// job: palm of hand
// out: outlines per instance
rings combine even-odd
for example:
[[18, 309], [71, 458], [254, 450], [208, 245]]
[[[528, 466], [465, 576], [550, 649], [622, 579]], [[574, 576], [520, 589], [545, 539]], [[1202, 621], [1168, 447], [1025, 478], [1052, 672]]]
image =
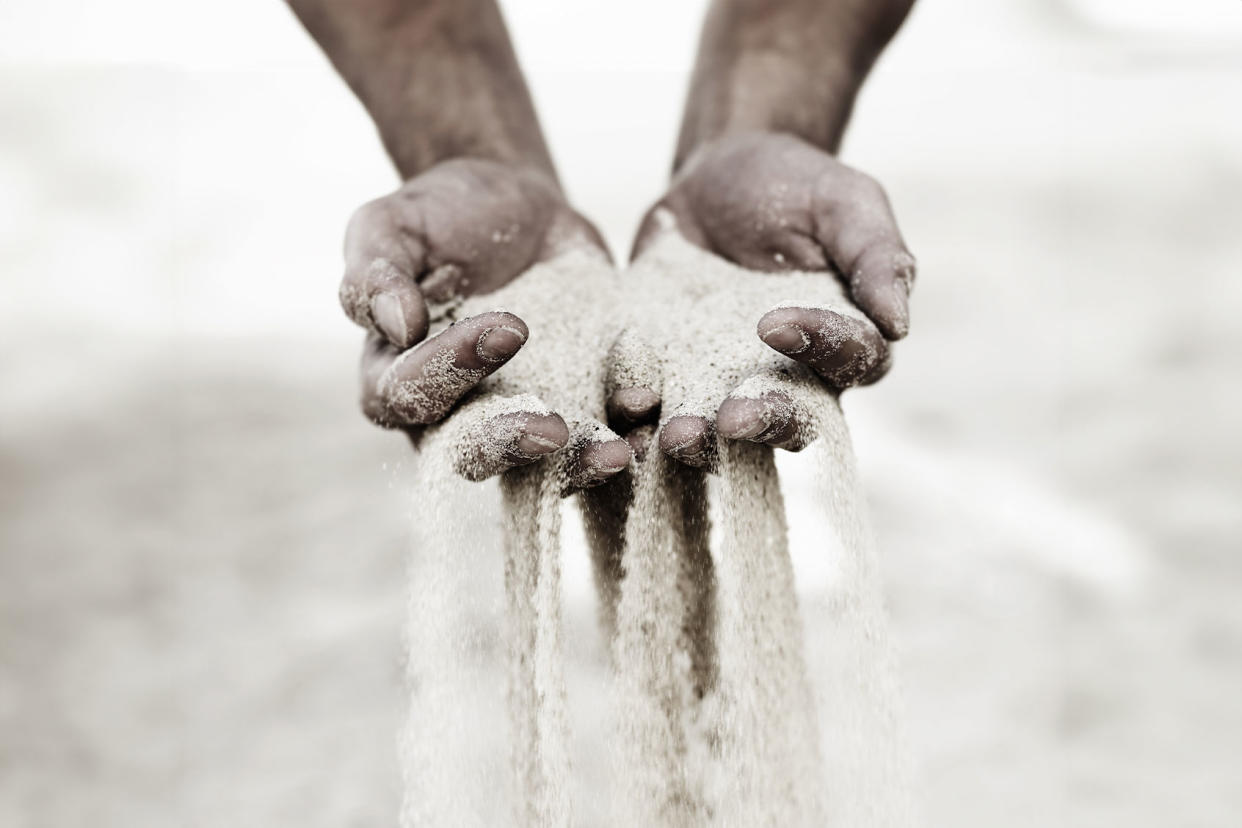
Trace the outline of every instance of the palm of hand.
[[[641, 254], [625, 281], [631, 344], [645, 341], [644, 351], [672, 355], [658, 373], [623, 347], [607, 351], [622, 329], [611, 314], [619, 302], [599, 236], [545, 177], [491, 162], [463, 161], [445, 163], [357, 212], [348, 232], [342, 302], [350, 316], [371, 330], [362, 365], [364, 410], [378, 423], [417, 432], [443, 418], [464, 397], [477, 412], [460, 438], [460, 471], [476, 480], [572, 445], [565, 465], [576, 486], [598, 482], [627, 465], [630, 449], [602, 424], [606, 408], [618, 430], [649, 422], [663, 402], [662, 450], [692, 465], [710, 464], [714, 433], [796, 450], [808, 443], [816, 375], [834, 391], [879, 380], [890, 364], [887, 340], [903, 336], [913, 267], [878, 184], [788, 135], [748, 135], [719, 141], [694, 157], [644, 222], [635, 247]], [[744, 268], [692, 250], [668, 230], [673, 224], [688, 241]], [[560, 257], [587, 277], [565, 278], [566, 268], [538, 265]], [[460, 320], [418, 345], [432, 321]], [[814, 271], [838, 271], [850, 298], [836, 280]], [[537, 346], [523, 348], [531, 334], [533, 321]], [[524, 356], [493, 377], [520, 350]]]
[[907, 296], [914, 280], [914, 260], [904, 245], [883, 189], [871, 178], [840, 163], [830, 155], [790, 135], [753, 133], [727, 137], [703, 147], [685, 163], [670, 189], [644, 220], [634, 248], [638, 254], [660, 230], [656, 215], [660, 209], [668, 211], [687, 240], [748, 269], [763, 271], [834, 271], [845, 283], [851, 297], [887, 340], [902, 339], [908, 328]]
[[[629, 346], [613, 355], [624, 364], [613, 370], [658, 392], [662, 402], [660, 449], [689, 465], [710, 466], [714, 460], [715, 432], [729, 439], [744, 439], [797, 451], [814, 439], [812, 410], [834, 395], [809, 367], [779, 353], [754, 335], [754, 319], [776, 306], [775, 315], [787, 308], [813, 308], [858, 325], [866, 318], [852, 306], [837, 283], [812, 273], [755, 274], [696, 248], [671, 231], [654, 239], [625, 275], [622, 284], [628, 298]], [[838, 328], [816, 332], [817, 345], [808, 340], [805, 348], [818, 347], [828, 340], [848, 338], [849, 331]], [[854, 361], [865, 366], [876, 364], [876, 355], [859, 351]]]

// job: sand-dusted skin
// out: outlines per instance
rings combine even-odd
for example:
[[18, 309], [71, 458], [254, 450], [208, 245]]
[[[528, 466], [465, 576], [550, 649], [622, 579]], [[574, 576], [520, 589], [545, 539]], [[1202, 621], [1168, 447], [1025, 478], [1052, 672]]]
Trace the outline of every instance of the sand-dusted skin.
[[[602, 426], [608, 359], [632, 362], [611, 372], [658, 383], [664, 402], [662, 420], [683, 413], [711, 415], [728, 394], [758, 395], [778, 388], [815, 423], [792, 441], [799, 447], [823, 434], [815, 448], [824, 490], [818, 501], [835, 531], [822, 552], [836, 556], [841, 573], [833, 594], [804, 613], [798, 603], [772, 449], [754, 443], [717, 441], [711, 474], [679, 464], [654, 448], [615, 481], [580, 496], [613, 664], [613, 814], [616, 825], [897, 826], [909, 824], [908, 785], [897, 725], [897, 692], [870, 535], [862, 509], [847, 432], [837, 401], [807, 369], [766, 347], [753, 333], [756, 318], [784, 301], [858, 315], [834, 281], [821, 274], [755, 274], [705, 253], [671, 233], [657, 242], [617, 281], [597, 257], [572, 255], [535, 268], [496, 294], [467, 300], [458, 310], [463, 316], [498, 307], [519, 314], [531, 326], [531, 340], [507, 368], [490, 379], [424, 442], [423, 507], [444, 518], [467, 484], [447, 479], [450, 467], [469, 475], [469, 463], [485, 463], [489, 448], [478, 426], [500, 411], [555, 410], [566, 419], [574, 439], [615, 439]], [[575, 471], [555, 456], [503, 475], [506, 550], [494, 565], [503, 566], [507, 613], [509, 777], [514, 781], [511, 823], [534, 826], [574, 824], [560, 629], [559, 500]], [[454, 600], [428, 591], [469, 589], [442, 571], [431, 582], [416, 583], [411, 607], [414, 707], [477, 700], [481, 690], [461, 688], [467, 672], [437, 660], [465, 657], [448, 645], [451, 623], [431, 618]], [[460, 825], [484, 819], [468, 787], [481, 779], [477, 766], [450, 780], [435, 755], [466, 756], [474, 750], [455, 745], [443, 728], [407, 732], [407, 825], [444, 824], [418, 797], [464, 808]], [[456, 529], [424, 523], [417, 558], [449, 564]], [[709, 550], [709, 488], [717, 514], [716, 541]], [[428, 709], [420, 719], [460, 720], [463, 715]], [[817, 665], [810, 675], [834, 677], [824, 687], [810, 685], [807, 659]], [[428, 791], [422, 773], [457, 791]], [[804, 617], [831, 622], [804, 635]], [[632, 344], [616, 348], [623, 325]]]

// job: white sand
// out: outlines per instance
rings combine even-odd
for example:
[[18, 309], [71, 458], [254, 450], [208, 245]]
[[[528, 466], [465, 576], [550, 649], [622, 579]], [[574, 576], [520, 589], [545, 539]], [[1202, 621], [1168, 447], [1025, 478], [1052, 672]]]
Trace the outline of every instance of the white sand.
[[502, 478], [506, 524], [504, 567], [508, 622], [508, 691], [513, 792], [513, 801], [518, 806], [517, 824], [535, 826], [566, 826], [572, 823], [569, 793], [569, 752], [561, 632], [560, 526], [560, 486], [555, 484], [556, 461], [511, 471]]
[[882, 586], [876, 547], [862, 495], [850, 439], [839, 407], [835, 402], [816, 409], [819, 440], [810, 447], [818, 473], [815, 482], [815, 502], [835, 534], [837, 572], [834, 585], [807, 608], [809, 672], [821, 680], [815, 689], [826, 768], [827, 799], [833, 825], [902, 826], [913, 824], [911, 765], [904, 729], [894, 650], [882, 597]]
[[713, 788], [720, 825], [824, 826], [821, 784], [824, 778], [818, 751], [816, 718], [803, 655], [803, 637], [788, 546], [783, 504], [770, 449], [751, 443], [721, 442], [721, 542], [719, 552], [721, 589], [719, 642], [721, 687], [712, 701], [712, 730], [719, 742], [720, 762]]
[[[702, 824], [707, 815], [701, 780], [704, 746], [699, 733], [698, 700], [713, 687], [715, 675], [714, 641], [711, 632], [714, 602], [714, 576], [707, 540], [705, 487], [700, 472], [682, 467], [655, 450], [635, 465], [629, 514], [624, 526], [623, 577], [613, 643], [615, 745], [613, 807], [618, 823], [649, 826]], [[631, 484], [621, 480], [593, 497], [602, 499]], [[608, 543], [608, 539], [595, 531], [588, 536], [594, 546]]]

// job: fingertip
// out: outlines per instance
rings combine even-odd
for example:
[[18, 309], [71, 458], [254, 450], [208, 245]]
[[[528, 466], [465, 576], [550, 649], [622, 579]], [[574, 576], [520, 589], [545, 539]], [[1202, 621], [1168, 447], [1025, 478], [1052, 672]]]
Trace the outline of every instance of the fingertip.
[[904, 338], [909, 333], [909, 296], [915, 276], [916, 266], [913, 257], [906, 251], [897, 252], [882, 251], [863, 256], [850, 279], [850, 292], [856, 303], [870, 318], [886, 339], [894, 341]]
[[878, 285], [873, 282], [860, 282], [853, 292], [853, 296], [858, 306], [869, 318], [886, 340], [893, 341], [900, 340], [908, 334], [909, 324], [907, 300], [893, 284], [885, 285]]
[[761, 317], [756, 327], [757, 335], [768, 345], [779, 352], [791, 356], [805, 352], [811, 345], [811, 338], [805, 326], [799, 309], [791, 307], [774, 308]]
[[619, 438], [593, 444], [592, 459], [592, 466], [605, 473], [613, 474], [628, 466], [633, 459], [633, 451], [627, 442]]
[[626, 433], [624, 439], [630, 447], [636, 460], [640, 462], [645, 459], [650, 448], [655, 433], [656, 427], [650, 423], [636, 428]]
[[519, 316], [507, 311], [491, 311], [472, 318], [476, 320], [484, 320], [490, 325], [512, 329], [524, 340], [528, 339], [530, 334], [528, 326]]
[[609, 416], [627, 424], [635, 424], [645, 422], [655, 415], [661, 404], [661, 397], [650, 388], [641, 387], [619, 388], [610, 395], [607, 405]]
[[[879, 327], [867, 318], [823, 308], [790, 306], [773, 310], [760, 320], [759, 331], [765, 341], [790, 358], [811, 368], [839, 391], [869, 380], [878, 379], [877, 369], [889, 360], [889, 345]], [[807, 346], [794, 345], [785, 332], [792, 329], [802, 331], [807, 336]]]
[[718, 409], [716, 425], [718, 432], [727, 439], [745, 440], [791, 451], [800, 451], [814, 438], [815, 424], [804, 406], [797, 404], [791, 395], [781, 390], [768, 390], [757, 396], [729, 396]]
[[738, 397], [730, 397], [723, 401], [717, 412], [716, 427], [721, 436], [734, 440], [754, 438], [762, 433], [769, 425], [765, 416], [767, 407], [758, 399]]
[[480, 481], [513, 468], [532, 464], [565, 446], [568, 441], [569, 433], [564, 420], [554, 413], [536, 413], [524, 411], [514, 411], [488, 418], [471, 426], [463, 436], [457, 447], [456, 471], [470, 481]]
[[601, 483], [617, 474], [629, 466], [635, 455], [629, 443], [618, 437], [604, 440], [591, 440], [584, 443], [576, 460], [575, 484], [579, 487], [586, 487]]
[[369, 307], [371, 319], [376, 329], [391, 344], [401, 350], [405, 350], [425, 337], [428, 329], [429, 317], [424, 301], [415, 291], [400, 292], [385, 290], [376, 293], [371, 299]]
[[893, 363], [892, 348], [884, 348], [877, 362], [857, 383], [858, 386], [868, 386], [876, 383], [887, 375], [892, 367]]
[[521, 349], [529, 338], [529, 328], [521, 318], [507, 311], [493, 311], [474, 316], [461, 321], [455, 326], [464, 333], [473, 330], [478, 331], [474, 347], [474, 354], [480, 362], [491, 370], [510, 359]]
[[687, 464], [698, 466], [706, 463], [712, 447], [713, 425], [705, 417], [692, 415], [679, 415], [669, 419], [660, 430], [659, 444], [662, 451], [672, 457]]
[[380, 335], [369, 330], [365, 336], [364, 345], [359, 367], [360, 371], [360, 405], [365, 416], [374, 423], [382, 427], [389, 427], [397, 425], [389, 409], [388, 401], [381, 389], [384, 376], [398, 356], [398, 351]]
[[800, 326], [796, 324], [787, 324], [772, 328], [760, 334], [761, 339], [770, 347], [785, 355], [792, 356], [806, 351], [811, 346], [811, 339], [808, 333]]
[[479, 338], [476, 345], [476, 353], [481, 360], [488, 363], [496, 363], [506, 361], [514, 356], [525, 343], [526, 335], [515, 327], [504, 325], [486, 329]]
[[566, 423], [558, 414], [529, 414], [520, 427], [522, 434], [516, 444], [516, 449], [521, 455], [531, 458], [537, 458], [554, 452], [564, 447], [569, 440], [569, 432]]

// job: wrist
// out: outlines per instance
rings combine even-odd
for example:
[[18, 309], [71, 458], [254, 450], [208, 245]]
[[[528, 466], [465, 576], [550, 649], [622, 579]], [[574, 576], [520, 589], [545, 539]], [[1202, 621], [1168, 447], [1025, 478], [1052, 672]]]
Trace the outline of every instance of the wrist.
[[865, 64], [857, 62], [848, 54], [834, 53], [818, 57], [813, 66], [808, 66], [806, 56], [773, 50], [757, 50], [737, 55], [731, 62], [730, 81], [727, 88], [703, 91], [692, 98], [684, 119], [674, 164], [676, 172], [703, 147], [739, 136], [759, 134], [788, 134], [834, 155], [838, 149], [857, 94], [866, 75]]
[[554, 167], [495, 0], [364, 0], [391, 9], [387, 26], [364, 26], [351, 43], [342, 46], [338, 66], [372, 117], [385, 147], [403, 179], [410, 178], [439, 163], [461, 158], [477, 158], [536, 167], [555, 180]]

